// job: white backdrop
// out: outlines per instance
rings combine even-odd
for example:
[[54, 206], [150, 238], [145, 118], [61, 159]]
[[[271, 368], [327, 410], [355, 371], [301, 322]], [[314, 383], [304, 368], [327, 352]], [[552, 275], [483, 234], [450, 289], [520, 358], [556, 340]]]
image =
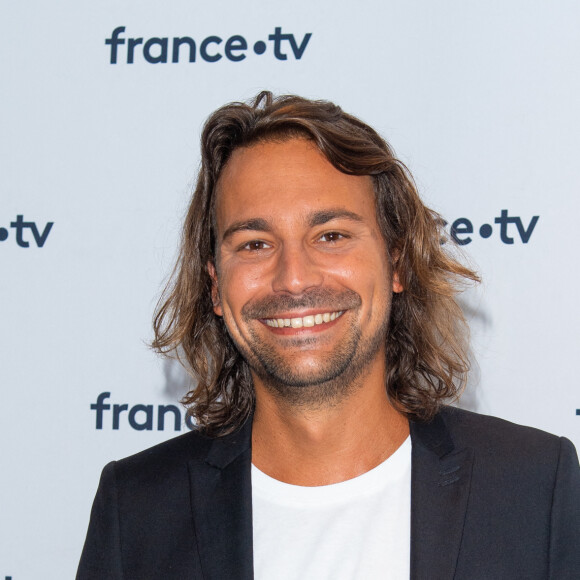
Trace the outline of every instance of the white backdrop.
[[[577, 254], [580, 171], [580, 75], [578, 66], [580, 5], [571, 1], [377, 1], [299, 0], [289, 3], [226, 0], [211, 3], [135, 1], [59, 2], [5, 0], [0, 21], [1, 88], [0, 257], [0, 381], [2, 392], [0, 418], [0, 580], [60, 580], [74, 575], [102, 465], [175, 435], [173, 410], [166, 411], [164, 428], [159, 430], [159, 406], [177, 404], [186, 380], [179, 368], [156, 357], [147, 347], [152, 311], [175, 255], [180, 225], [198, 165], [198, 137], [205, 116], [227, 101], [245, 99], [264, 88], [333, 100], [380, 130], [414, 174], [424, 198], [454, 226], [467, 254], [483, 276], [485, 284], [463, 296], [472, 327], [475, 367], [463, 406], [568, 436], [580, 447], [580, 398], [576, 366], [580, 350]], [[173, 37], [190, 37], [196, 44], [195, 62], [189, 62], [189, 45], [180, 46], [179, 62], [173, 62]], [[113, 408], [103, 411], [101, 429], [97, 429], [97, 410], [91, 409], [102, 392], [102, 402], [118, 406], [118, 429], [113, 429]], [[122, 26], [116, 64], [111, 64], [112, 32]], [[129, 38], [132, 42], [133, 63], [129, 63]]]

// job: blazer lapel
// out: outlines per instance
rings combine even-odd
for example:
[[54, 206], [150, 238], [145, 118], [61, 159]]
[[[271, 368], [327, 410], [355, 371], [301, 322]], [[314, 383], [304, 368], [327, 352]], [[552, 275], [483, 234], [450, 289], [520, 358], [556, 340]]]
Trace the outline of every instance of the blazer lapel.
[[411, 580], [451, 580], [454, 576], [462, 537], [463, 527], [470, 487], [473, 455], [471, 448], [456, 449], [441, 415], [437, 415], [431, 423], [425, 424], [411, 423], [412, 451], [411, 539]]
[[204, 580], [222, 580], [226, 578], [234, 580], [253, 580], [252, 515], [251, 488], [251, 429], [252, 421], [248, 420], [241, 429], [231, 435], [213, 440], [205, 463], [191, 462], [189, 470], [194, 527]]

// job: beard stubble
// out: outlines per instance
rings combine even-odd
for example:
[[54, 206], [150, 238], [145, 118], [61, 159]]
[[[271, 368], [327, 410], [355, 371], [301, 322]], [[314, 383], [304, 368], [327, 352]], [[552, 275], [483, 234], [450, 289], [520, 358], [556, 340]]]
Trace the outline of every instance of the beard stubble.
[[253, 328], [251, 323], [264, 318], [278, 318], [279, 313], [311, 308], [327, 311], [345, 311], [344, 316], [349, 316], [358, 310], [362, 303], [360, 296], [352, 290], [336, 291], [318, 288], [297, 297], [289, 295], [269, 297], [248, 303], [242, 309], [242, 317], [248, 326], [251, 339], [248, 344], [242, 345], [234, 342], [252, 371], [273, 395], [294, 407], [316, 408], [334, 406], [362, 385], [365, 375], [374, 360], [384, 348], [388, 324], [388, 313], [372, 335], [363, 338], [362, 328], [355, 316], [331, 353], [321, 356], [315, 367], [303, 370], [293, 364], [292, 349], [315, 348], [319, 337], [288, 339], [283, 347], [267, 341]]

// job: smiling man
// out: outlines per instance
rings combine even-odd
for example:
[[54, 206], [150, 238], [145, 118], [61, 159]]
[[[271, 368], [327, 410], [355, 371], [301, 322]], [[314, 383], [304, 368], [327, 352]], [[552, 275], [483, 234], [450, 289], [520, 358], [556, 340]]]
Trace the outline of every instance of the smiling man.
[[[369, 177], [347, 175], [336, 170], [309, 140], [295, 139], [280, 143], [265, 143], [235, 151], [218, 183], [216, 205], [218, 243], [215, 264], [207, 264], [213, 281], [214, 312], [223, 318], [232, 339], [255, 374], [254, 389], [274, 390], [274, 396], [304, 404], [337, 400], [352, 390], [364, 374], [370, 377], [376, 374], [372, 363], [380, 360], [384, 367], [386, 330], [393, 284], [388, 254], [377, 222], [371, 181]], [[381, 394], [384, 399], [384, 373], [378, 368]]]
[[441, 219], [421, 203], [409, 174], [376, 131], [330, 103], [261, 93], [251, 104], [234, 103], [216, 111], [207, 122], [202, 137], [202, 167], [185, 225], [179, 264], [155, 319], [157, 350], [180, 354], [198, 383], [184, 399], [199, 426], [198, 430], [104, 468], [77, 579], [151, 579], [424, 579], [577, 578], [580, 573], [580, 472], [573, 444], [556, 436], [444, 406], [458, 395], [468, 370], [464, 322], [454, 298], [462, 281], [478, 277], [455, 260], [442, 242]]

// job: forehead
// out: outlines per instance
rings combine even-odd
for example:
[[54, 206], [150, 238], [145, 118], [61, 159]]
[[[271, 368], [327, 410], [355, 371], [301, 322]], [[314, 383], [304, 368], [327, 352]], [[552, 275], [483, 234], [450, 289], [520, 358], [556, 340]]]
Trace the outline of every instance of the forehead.
[[356, 176], [348, 175], [337, 170], [311, 142], [305, 139], [296, 138], [281, 142], [266, 142], [235, 150], [223, 171], [217, 184], [216, 213], [218, 236], [234, 221], [260, 217], [281, 222], [306, 218], [310, 213], [327, 209], [342, 209], [356, 213], [366, 220], [376, 223], [376, 215], [372, 179], [368, 176]]

